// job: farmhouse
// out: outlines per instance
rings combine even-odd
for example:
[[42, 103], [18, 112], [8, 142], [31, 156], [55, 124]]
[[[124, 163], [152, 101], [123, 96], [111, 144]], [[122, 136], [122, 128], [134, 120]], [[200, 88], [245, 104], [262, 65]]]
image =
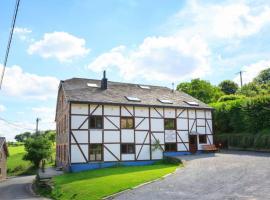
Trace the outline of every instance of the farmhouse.
[[202, 145], [209, 144], [213, 144], [212, 117], [212, 108], [192, 97], [180, 91], [174, 91], [166, 87], [114, 82], [107, 81], [105, 70], [102, 80], [98, 80], [77, 78], [68, 79], [60, 82], [57, 101], [56, 116], [57, 135], [56, 140], [57, 145], [56, 152], [57, 167], [62, 167], [67, 170], [76, 171], [112, 166], [120, 163], [124, 165], [139, 165], [150, 164], [157, 160], [162, 159], [163, 155], [171, 155], [188, 154], [202, 150]]
[[5, 138], [4, 137], [0, 137], [0, 181], [6, 179], [7, 175], [7, 162], [8, 150]]

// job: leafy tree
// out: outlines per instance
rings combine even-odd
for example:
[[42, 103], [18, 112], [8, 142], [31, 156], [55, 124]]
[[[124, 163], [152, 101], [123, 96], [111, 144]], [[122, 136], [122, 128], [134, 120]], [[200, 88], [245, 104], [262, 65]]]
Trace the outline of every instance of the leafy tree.
[[254, 82], [258, 83], [259, 84], [265, 84], [270, 83], [270, 67], [266, 69], [261, 71], [258, 76], [254, 78]]
[[56, 138], [56, 131], [54, 130], [47, 130], [44, 132], [44, 136], [48, 138], [52, 143], [54, 143]]
[[15, 140], [18, 142], [24, 142], [29, 138], [31, 137], [31, 133], [29, 132], [26, 132], [19, 134], [15, 136]]
[[249, 83], [244, 85], [238, 92], [238, 94], [240, 94], [244, 95], [248, 97], [253, 97], [258, 95], [262, 93], [262, 89], [260, 85], [255, 82], [251, 82]]
[[46, 159], [50, 157], [52, 153], [52, 143], [48, 138], [43, 135], [35, 135], [25, 141], [25, 147], [26, 153], [23, 158], [24, 160], [28, 160], [32, 162], [36, 168], [38, 168], [41, 160]]
[[222, 81], [219, 85], [219, 89], [220, 87], [221, 91], [228, 95], [233, 94], [235, 94], [238, 89], [238, 85], [234, 82], [230, 80], [226, 80]]
[[181, 83], [177, 86], [177, 90], [180, 90], [202, 101], [206, 103], [214, 102], [218, 100], [220, 96], [222, 96], [224, 93], [218, 87], [211, 85], [211, 83], [207, 81], [198, 79], [194, 79], [190, 81], [192, 82], [185, 82]]

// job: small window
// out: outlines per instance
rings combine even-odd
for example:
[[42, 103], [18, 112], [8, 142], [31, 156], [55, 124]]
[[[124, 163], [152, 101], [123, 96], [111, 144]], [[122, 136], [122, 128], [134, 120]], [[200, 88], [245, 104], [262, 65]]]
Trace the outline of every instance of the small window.
[[199, 141], [200, 145], [202, 143], [207, 143], [207, 140], [206, 135], [199, 135]]
[[194, 106], [198, 106], [200, 105], [196, 102], [190, 101], [186, 101], [184, 102], [188, 104], [189, 105]]
[[164, 119], [164, 124], [165, 130], [172, 130], [176, 129], [175, 126], [175, 119], [171, 119], [167, 118], [168, 119]]
[[175, 143], [165, 143], [165, 151], [168, 152], [176, 152], [177, 150], [177, 144]]
[[140, 88], [144, 89], [148, 89], [149, 91], [150, 87], [149, 86], [143, 85], [139, 85]]
[[87, 86], [90, 87], [96, 87], [97, 89], [98, 85], [94, 83], [87, 83]]
[[102, 144], [90, 144], [89, 147], [89, 160], [92, 161], [101, 161], [102, 159]]
[[121, 153], [124, 154], [134, 154], [135, 152], [135, 145], [133, 144], [121, 144]]
[[121, 128], [124, 129], [134, 129], [134, 118], [132, 117], [121, 117]]
[[170, 100], [166, 99], [158, 99], [158, 101], [162, 102], [160, 103], [168, 104], [172, 104], [174, 103]]
[[142, 101], [138, 98], [137, 97], [125, 96], [125, 98], [129, 101], [139, 102]]
[[102, 116], [91, 116], [89, 122], [90, 120], [90, 129], [102, 129], [103, 127], [103, 120]]

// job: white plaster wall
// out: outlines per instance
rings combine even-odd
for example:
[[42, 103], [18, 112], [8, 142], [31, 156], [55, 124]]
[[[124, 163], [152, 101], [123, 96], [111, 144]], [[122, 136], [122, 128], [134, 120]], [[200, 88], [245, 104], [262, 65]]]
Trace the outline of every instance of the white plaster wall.
[[165, 118], [175, 118], [175, 109], [167, 108], [164, 109], [164, 114]]
[[151, 137], [151, 143], [153, 144], [157, 141], [155, 140], [159, 140], [160, 144], [164, 144], [164, 133], [158, 133], [152, 132]]
[[159, 118], [163, 117], [163, 108], [154, 108], [156, 109], [152, 108], [151, 107], [150, 112], [151, 117], [159, 117]]
[[71, 116], [71, 129], [78, 129], [83, 122], [86, 121], [85, 122], [81, 128], [82, 129], [88, 129], [88, 120], [85, 121], [85, 119], [88, 117], [86, 116], [73, 116], [75, 115]]
[[[182, 143], [178, 143], [177, 146], [177, 150], [180, 151], [187, 151], [187, 148], [189, 151], [189, 144], [187, 143], [185, 143], [185, 145]], [[186, 144], [186, 148], [185, 146]]]
[[[120, 128], [120, 117], [106, 117], [102, 118], [104, 119], [104, 129], [116, 129]], [[111, 121], [117, 126], [115, 126], [109, 121]]]
[[136, 157], [137, 156], [139, 152], [141, 147], [142, 147], [140, 154], [138, 158], [138, 160], [149, 160], [150, 158], [150, 145], [142, 145], [144, 146], [140, 145], [136, 145], [136, 155], [137, 153]]
[[188, 130], [188, 119], [177, 118], [177, 129], [180, 130]]
[[204, 110], [196, 110], [197, 119], [198, 118], [205, 118], [205, 114]]
[[149, 111], [147, 107], [135, 107], [135, 116], [140, 117], [148, 117], [149, 115]]
[[[137, 118], [136, 116], [135, 120], [135, 124], [136, 130], [148, 130], [149, 128], [149, 119], [147, 118]], [[137, 127], [137, 126], [140, 122], [140, 125]]]
[[189, 118], [195, 118], [196, 117], [195, 112], [195, 110], [194, 109], [190, 109], [188, 110]]
[[[150, 142], [149, 137], [148, 131], [135, 131], [135, 142], [137, 143], [141, 143], [141, 145], [144, 141], [144, 139], [145, 139], [145, 143], [149, 143]], [[146, 134], [148, 134], [147, 137], [146, 136]], [[146, 137], [146, 140], [145, 138]]]
[[71, 104], [71, 114], [83, 114], [88, 115], [88, 104]]
[[189, 122], [189, 131], [192, 132], [196, 132], [196, 120], [192, 119], [190, 119]]
[[92, 115], [102, 115], [102, 106], [101, 105], [96, 108], [97, 105], [93, 104], [90, 104], [90, 113], [92, 113]]
[[205, 119], [197, 119], [197, 126], [205, 126]]
[[133, 107], [131, 106], [124, 106], [126, 107], [122, 106], [121, 111], [121, 115], [124, 116], [132, 116], [134, 114], [133, 111]]
[[[188, 131], [178, 131], [178, 133], [177, 138], [178, 136], [177, 141], [179, 142], [189, 142], [189, 136]], [[181, 139], [179, 137], [180, 135]], [[182, 138], [182, 141], [181, 140]]]
[[[71, 145], [71, 163], [85, 162], [85, 160], [80, 150], [77, 145]], [[87, 159], [88, 159], [88, 145], [80, 145], [81, 148], [83, 152]]]
[[120, 114], [120, 106], [109, 106], [105, 105], [104, 108], [104, 115], [114, 115], [119, 116]]
[[[212, 134], [212, 120], [207, 120], [208, 124], [207, 126], [206, 124], [206, 133], [208, 134]], [[208, 127], [208, 125], [209, 125], [209, 126]]]
[[205, 134], [205, 127], [197, 127], [197, 133], [201, 134]]
[[176, 142], [176, 131], [174, 130], [165, 130], [165, 142]]
[[[88, 143], [88, 131], [72, 131], [73, 134], [78, 143]], [[75, 143], [75, 141], [72, 135], [71, 138], [71, 142], [74, 143]]]
[[122, 154], [122, 160], [126, 161], [131, 160], [135, 160], [135, 154]]
[[[104, 146], [106, 146], [119, 160], [120, 158], [120, 144], [104, 144]], [[105, 147], [104, 150], [104, 161], [117, 161], [117, 160]]]
[[151, 131], [164, 131], [164, 119], [151, 119]]
[[[182, 117], [182, 118], [187, 118], [187, 109], [177, 109], [177, 117], [179, 115], [179, 117]], [[180, 113], [181, 113], [181, 114]], [[180, 114], [180, 115], [179, 114]]]
[[90, 143], [102, 143], [102, 131], [100, 130], [91, 130], [90, 133]]
[[206, 118], [208, 119], [212, 119], [212, 116], [211, 111], [206, 111]]
[[104, 131], [104, 143], [116, 142], [120, 142], [120, 131]]
[[134, 130], [132, 129], [122, 129], [122, 136], [121, 134], [122, 143], [134, 143]]
[[[162, 159], [163, 155], [163, 151], [161, 149], [157, 149], [153, 151], [152, 149], [152, 159]], [[164, 145], [162, 145], [163, 150], [164, 149]]]

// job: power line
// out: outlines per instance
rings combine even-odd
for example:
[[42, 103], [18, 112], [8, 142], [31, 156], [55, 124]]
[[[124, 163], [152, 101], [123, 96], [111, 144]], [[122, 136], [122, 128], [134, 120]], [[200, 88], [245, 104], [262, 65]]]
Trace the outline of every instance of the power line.
[[33, 129], [26, 127], [22, 125], [17, 124], [14, 122], [12, 122], [1, 117], [0, 116], [0, 120], [4, 122], [9, 125], [10, 125], [14, 128], [18, 129], [22, 129], [30, 131], [35, 131], [35, 129]]
[[11, 27], [9, 38], [6, 51], [4, 62], [3, 68], [0, 81], [0, 89], [1, 89], [4, 76], [6, 65], [8, 60], [9, 52], [10, 48], [13, 35], [15, 24], [17, 16], [19, 6], [20, 2], [20, 0], [17, 0], [15, 6], [15, 8], [12, 22]]

